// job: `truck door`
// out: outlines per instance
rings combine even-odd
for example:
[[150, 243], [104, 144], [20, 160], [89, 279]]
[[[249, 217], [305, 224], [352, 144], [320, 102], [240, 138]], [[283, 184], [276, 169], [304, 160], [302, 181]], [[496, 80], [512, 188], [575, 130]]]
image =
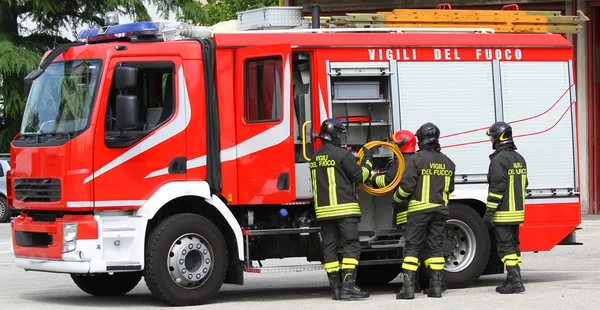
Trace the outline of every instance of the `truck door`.
[[279, 204], [293, 201], [295, 197], [295, 188], [294, 149], [291, 68], [291, 46], [287, 44], [238, 49], [236, 53], [235, 101], [236, 132], [239, 204]]
[[[94, 146], [94, 173], [90, 178], [94, 178], [95, 209], [126, 208], [137, 208], [142, 205], [152, 192], [166, 182], [186, 180], [186, 173], [173, 164], [186, 159], [186, 114], [189, 108], [188, 90], [186, 86], [181, 57], [164, 57], [160, 59], [141, 57], [134, 58], [113, 58], [110, 63], [110, 69], [121, 66], [137, 68], [137, 82], [136, 87], [122, 91], [115, 88], [115, 70], [109, 69], [102, 97], [108, 99], [101, 103]], [[121, 92], [138, 97], [138, 125], [122, 132], [116, 128], [116, 98]], [[169, 171], [166, 176], [149, 178], [150, 173], [169, 166]]]

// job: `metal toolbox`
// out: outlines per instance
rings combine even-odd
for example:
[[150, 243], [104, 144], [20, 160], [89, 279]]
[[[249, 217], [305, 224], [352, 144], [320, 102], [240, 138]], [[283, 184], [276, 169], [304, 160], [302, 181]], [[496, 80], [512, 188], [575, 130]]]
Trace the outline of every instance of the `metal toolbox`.
[[281, 7], [273, 6], [271, 7], [266, 7], [249, 10], [237, 13], [239, 25], [239, 30], [249, 30], [272, 29], [284, 28], [285, 29], [299, 27], [303, 26], [302, 7]]

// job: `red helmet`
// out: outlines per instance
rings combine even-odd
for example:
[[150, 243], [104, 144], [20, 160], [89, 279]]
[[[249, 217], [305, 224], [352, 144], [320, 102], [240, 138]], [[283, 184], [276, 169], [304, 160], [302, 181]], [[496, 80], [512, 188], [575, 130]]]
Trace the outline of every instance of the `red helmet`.
[[416, 153], [416, 144], [417, 144], [415, 135], [411, 132], [407, 130], [401, 130], [391, 135], [391, 140], [395, 142], [401, 149], [401, 153]]

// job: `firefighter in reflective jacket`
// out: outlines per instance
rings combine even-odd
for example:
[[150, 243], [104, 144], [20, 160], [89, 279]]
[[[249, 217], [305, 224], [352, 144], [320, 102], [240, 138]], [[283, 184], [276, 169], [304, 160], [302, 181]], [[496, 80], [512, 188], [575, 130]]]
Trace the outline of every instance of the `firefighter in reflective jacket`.
[[[319, 137], [324, 144], [314, 153], [310, 163], [312, 177], [316, 219], [320, 222], [324, 253], [325, 267], [332, 291], [332, 299], [337, 300], [344, 300], [358, 298], [367, 298], [371, 295], [356, 286], [356, 268], [360, 254], [360, 248], [358, 224], [361, 213], [354, 185], [366, 182], [371, 174], [373, 158], [373, 153], [368, 149], [363, 147], [364, 156], [361, 165], [357, 164], [355, 156], [341, 147], [340, 135], [347, 131], [342, 123], [334, 119], [327, 119], [322, 123]], [[338, 255], [338, 246], [340, 242], [343, 249], [343, 258], [340, 265]]]
[[438, 298], [442, 296], [442, 273], [445, 263], [442, 244], [445, 236], [445, 228], [448, 215], [448, 195], [454, 191], [454, 184], [455, 164], [442, 152], [438, 141], [440, 134], [439, 127], [429, 122], [424, 124], [417, 130], [416, 135], [418, 140], [419, 150], [410, 160], [404, 171], [399, 188], [394, 195], [397, 202], [409, 200], [407, 230], [405, 237], [404, 260], [402, 265], [403, 271], [403, 287], [396, 295], [396, 299], [413, 299], [416, 273], [420, 265], [419, 258], [419, 251], [426, 241], [426, 253], [422, 253], [421, 257], [427, 257], [424, 262], [425, 266], [430, 272], [430, 281], [427, 296]]
[[484, 216], [484, 222], [488, 228], [495, 228], [495, 234], [497, 242], [497, 250], [502, 262], [506, 265], [507, 277], [503, 284], [497, 287], [496, 291], [501, 294], [521, 293], [525, 291], [520, 272], [521, 258], [519, 234], [519, 225], [524, 222], [524, 214], [525, 192], [528, 184], [526, 160], [517, 152], [512, 136], [512, 129], [510, 125], [504, 122], [496, 122], [488, 129], [487, 133], [492, 143], [492, 147], [495, 151], [490, 157], [488, 176], [489, 189], [486, 212]]
[[[398, 145], [406, 163], [411, 156], [416, 152], [416, 138], [413, 133], [407, 130], [400, 130], [390, 137], [392, 141]], [[389, 164], [386, 170], [385, 174], [374, 174], [369, 181], [373, 188], [383, 188], [393, 181], [398, 171], [398, 166], [397, 159], [394, 158]], [[403, 230], [407, 220], [408, 201], [401, 203], [392, 200], [392, 205], [394, 209], [395, 219], [395, 223], [398, 228]]]

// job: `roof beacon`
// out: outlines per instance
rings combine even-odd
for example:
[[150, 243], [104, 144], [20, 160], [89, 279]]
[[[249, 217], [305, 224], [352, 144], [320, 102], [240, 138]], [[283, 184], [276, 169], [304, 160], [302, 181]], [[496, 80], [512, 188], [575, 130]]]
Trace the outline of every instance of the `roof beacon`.
[[118, 16], [117, 12], [112, 11], [105, 14], [105, 26], [100, 28], [86, 29], [80, 32], [77, 36], [77, 40], [89, 43], [112, 41], [122, 39], [136, 40], [141, 37], [155, 37], [158, 35], [159, 31], [158, 27], [152, 22], [148, 21], [144, 22], [137, 22], [125, 24], [119, 24]]

